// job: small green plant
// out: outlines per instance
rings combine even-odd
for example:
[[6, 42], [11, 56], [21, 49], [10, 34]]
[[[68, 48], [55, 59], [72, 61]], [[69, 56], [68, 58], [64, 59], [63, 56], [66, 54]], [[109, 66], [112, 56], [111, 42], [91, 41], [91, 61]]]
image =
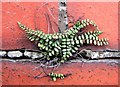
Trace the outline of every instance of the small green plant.
[[[77, 21], [74, 25], [74, 26], [69, 29], [66, 30], [62, 33], [46, 34], [40, 30], [33, 30], [27, 27], [19, 22], [18, 23], [19, 27], [25, 31], [27, 35], [27, 37], [32, 43], [33, 41], [37, 43], [37, 47], [42, 51], [43, 55], [47, 56], [46, 57], [45, 60], [47, 61], [56, 60], [53, 64], [59, 63], [63, 63], [68, 60], [70, 59], [68, 58], [74, 55], [72, 54], [75, 54], [81, 46], [86, 45], [92, 45], [101, 46], [108, 45], [108, 40], [105, 38], [100, 39], [98, 36], [103, 33], [102, 32], [101, 30], [100, 32], [97, 26], [92, 20], [86, 19], [85, 20]], [[90, 31], [86, 30], [86, 32], [84, 28], [90, 25], [91, 25], [95, 27], [95, 29]]]
[[72, 74], [66, 74], [66, 75], [58, 73], [59, 74], [51, 72], [50, 74], [49, 72], [49, 75], [52, 81], [56, 81], [59, 77], [59, 79], [63, 79], [68, 76]]

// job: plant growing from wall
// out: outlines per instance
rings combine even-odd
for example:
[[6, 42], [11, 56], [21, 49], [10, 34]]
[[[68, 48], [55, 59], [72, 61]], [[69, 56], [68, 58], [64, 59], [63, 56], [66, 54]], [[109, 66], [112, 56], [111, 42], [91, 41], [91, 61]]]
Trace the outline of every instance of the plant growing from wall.
[[[35, 43], [41, 52], [45, 57], [42, 59], [40, 60], [46, 62], [50, 62], [50, 65], [55, 65], [64, 63], [69, 60], [70, 60], [73, 55], [76, 54], [79, 48], [84, 45], [90, 45], [101, 46], [108, 45], [108, 40], [105, 38], [100, 39], [98, 36], [103, 32], [99, 30], [97, 26], [92, 20], [86, 19], [85, 20], [77, 21], [74, 25], [74, 26], [66, 30], [62, 33], [46, 34], [40, 30], [35, 30], [31, 29], [19, 22], [18, 23], [19, 27], [26, 32], [27, 36], [27, 37], [31, 42], [35, 42]], [[58, 78], [58, 76], [57, 74], [49, 73], [49, 76], [53, 79], [51, 80], [56, 81], [56, 78]], [[91, 25], [95, 27], [95, 29], [90, 31], [85, 29], [87, 26], [91, 26]], [[63, 76], [65, 75], [61, 74], [59, 75], [63, 75]], [[60, 76], [59, 78], [61, 78]]]
[[[27, 34], [27, 38], [32, 42], [33, 42], [37, 43], [37, 47], [41, 50], [44, 56], [47, 56], [45, 60], [49, 61], [52, 60], [56, 59], [57, 57], [57, 63], [63, 63], [68, 60], [69, 60], [69, 56], [70, 58], [81, 46], [86, 45], [92, 45], [101, 46], [108, 45], [108, 42], [106, 38], [99, 39], [101, 38], [97, 37], [101, 34], [102, 34], [102, 31], [99, 31], [97, 25], [92, 21], [88, 19], [84, 19], [86, 20], [78, 21], [77, 21], [75, 25], [69, 29], [66, 30], [62, 33], [46, 34], [43, 32], [39, 30], [33, 30], [27, 27], [19, 22], [18, 23], [19, 27], [24, 30], [25, 30], [26, 34]], [[84, 28], [88, 26], [88, 25], [92, 25], [97, 28], [96, 29], [92, 31], [86, 31], [85, 33]], [[82, 34], [79, 34], [80, 33]]]

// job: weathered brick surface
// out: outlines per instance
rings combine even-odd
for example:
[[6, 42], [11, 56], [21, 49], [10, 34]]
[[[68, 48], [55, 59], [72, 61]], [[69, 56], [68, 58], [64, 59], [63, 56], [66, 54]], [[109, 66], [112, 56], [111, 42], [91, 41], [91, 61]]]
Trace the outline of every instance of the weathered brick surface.
[[[20, 63], [2, 62], [2, 68], [3, 76], [2, 74], [3, 80], [3, 85], [12, 84], [17, 84], [17, 85], [21, 84], [25, 84], [30, 85], [28, 84], [35, 85], [55, 85], [60, 84], [69, 85], [67, 84], [73, 85], [71, 84], [78, 85], [99, 85], [97, 84], [106, 85], [114, 85], [118, 84], [118, 67], [116, 64], [110, 65], [110, 63], [87, 63], [82, 66], [84, 67], [81, 67], [81, 63], [71, 64], [65, 65], [60, 67], [56, 72], [69, 73], [70, 71], [73, 75], [63, 80], [59, 80], [56, 82], [49, 81], [49, 78], [45, 77], [46, 78], [36, 79], [28, 75], [28, 74], [37, 75], [42, 70], [37, 70], [33, 71], [32, 68], [33, 68], [37, 65], [29, 63], [25, 63], [25, 66]], [[43, 3], [39, 3], [21, 2], [22, 3], [16, 2], [18, 3], [2, 3], [2, 48], [0, 48], [1, 49], [9, 49], [22, 48], [33, 49], [37, 49], [32, 43], [28, 41], [28, 40], [25, 36], [24, 32], [18, 28], [17, 21], [19, 21], [25, 24], [29, 27], [34, 29], [34, 16], [35, 8], [38, 6], [42, 7]], [[118, 18], [118, 2], [112, 3], [107, 2], [103, 3], [97, 2], [98, 3], [92, 2], [86, 2], [77, 3], [69, 2], [68, 5], [68, 13], [72, 15], [75, 19], [76, 20], [80, 17], [83, 19], [87, 18], [91, 19], [96, 22], [96, 23], [99, 27], [101, 31], [102, 30], [105, 32], [100, 36], [109, 38], [109, 42], [110, 44], [106, 47], [100, 48], [95, 46], [95, 50], [109, 48], [118, 49]], [[47, 27], [46, 25], [47, 23], [43, 13], [46, 11], [46, 7], [44, 7], [36, 12], [38, 13], [38, 14], [40, 18], [37, 19], [37, 22], [39, 29], [47, 33]], [[49, 7], [51, 7], [58, 8], [57, 3], [49, 3]], [[57, 9], [56, 11], [55, 9], [56, 13], [54, 14], [57, 14]], [[92, 46], [88, 48], [93, 48], [93, 46]], [[57, 28], [54, 30], [58, 31]], [[57, 15], [56, 18], [57, 20]]]

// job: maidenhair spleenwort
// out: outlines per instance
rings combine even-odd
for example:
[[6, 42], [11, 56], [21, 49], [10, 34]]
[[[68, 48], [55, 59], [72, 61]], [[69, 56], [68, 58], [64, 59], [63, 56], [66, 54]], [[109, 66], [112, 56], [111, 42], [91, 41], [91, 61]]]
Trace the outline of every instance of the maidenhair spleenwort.
[[[108, 40], [105, 38], [100, 39], [98, 36], [103, 33], [102, 32], [101, 30], [100, 32], [97, 26], [92, 20], [86, 19], [85, 20], [77, 21], [74, 25], [74, 26], [69, 29], [66, 30], [62, 33], [46, 34], [40, 30], [34, 30], [29, 28], [22, 24], [23, 23], [18, 22], [19, 27], [26, 32], [27, 36], [27, 37], [31, 42], [35, 42], [37, 43], [37, 47], [41, 50], [42, 50], [43, 54], [44, 55], [46, 56], [46, 60], [48, 61], [53, 60], [56, 58], [57, 58], [57, 62], [62, 63], [63, 63], [69, 59], [69, 57], [73, 56], [74, 53], [75, 55], [75, 53], [81, 46], [86, 45], [92, 45], [101, 46], [108, 45]], [[95, 27], [95, 29], [91, 31], [81, 32], [83, 31], [85, 27], [89, 26], [90, 25], [91, 25]], [[79, 34], [78, 33], [82, 32], [83, 33]]]
[[59, 79], [63, 79], [68, 76], [72, 74], [67, 74], [55, 73], [51, 72], [50, 74], [49, 72], [49, 76], [53, 82], [54, 81], [56, 81], [59, 77]]

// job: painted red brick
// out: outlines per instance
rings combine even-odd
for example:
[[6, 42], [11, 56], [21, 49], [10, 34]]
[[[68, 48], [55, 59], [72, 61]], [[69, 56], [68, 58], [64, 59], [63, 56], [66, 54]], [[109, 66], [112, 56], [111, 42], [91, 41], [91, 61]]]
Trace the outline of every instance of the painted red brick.
[[[57, 82], [55, 82], [49, 81], [49, 78], [47, 77], [42, 78], [38, 79], [33, 78], [33, 76], [38, 74], [41, 72], [41, 68], [40, 70], [32, 70], [35, 66], [39, 66], [38, 65], [31, 63], [24, 63], [26, 64], [18, 63], [6, 62], [2, 62], [2, 73], [3, 85], [56, 85], [60, 84], [69, 85], [117, 85], [118, 83], [118, 67], [116, 64], [110, 65], [110, 63], [85, 63], [81, 68], [81, 63], [69, 64], [62, 65], [56, 72], [67, 73], [73, 73], [71, 74], [73, 75], [68, 77], [63, 80], [57, 80]], [[23, 31], [18, 28], [17, 21], [19, 21], [31, 28], [35, 30], [34, 23], [34, 14], [36, 7], [40, 6], [40, 7], [45, 3], [39, 2], [19, 2], [13, 3], [9, 2], [3, 3], [2, 4], [2, 38], [2, 48], [0, 48], [1, 49], [11, 49], [22, 48], [33, 49], [37, 49], [25, 36], [25, 35], [24, 31]], [[94, 50], [105, 49], [105, 48], [118, 49], [118, 4], [117, 2], [111, 3], [113, 2], [103, 2], [105, 3], [99, 2], [82, 2], [78, 3], [70, 2], [68, 4], [68, 14], [72, 15], [75, 19], [76, 20], [80, 17], [83, 19], [87, 18], [91, 19], [96, 22], [97, 26], [98, 25], [100, 29], [101, 30], [105, 32], [99, 37], [105, 37], [109, 38], [109, 45], [105, 47], [98, 47], [90, 46], [87, 48], [94, 48]], [[40, 30], [47, 33], [47, 22], [44, 16], [44, 14], [47, 10], [46, 11], [46, 7], [42, 7], [41, 9], [37, 11], [37, 13], [40, 18], [37, 19], [37, 24]], [[53, 7], [55, 8], [56, 13], [54, 14], [57, 14], [58, 4], [59, 3], [49, 3], [48, 7], [52, 8]], [[58, 31], [56, 27], [55, 31]], [[53, 32], [52, 29], [51, 32]], [[57, 20], [57, 15], [56, 17]]]

